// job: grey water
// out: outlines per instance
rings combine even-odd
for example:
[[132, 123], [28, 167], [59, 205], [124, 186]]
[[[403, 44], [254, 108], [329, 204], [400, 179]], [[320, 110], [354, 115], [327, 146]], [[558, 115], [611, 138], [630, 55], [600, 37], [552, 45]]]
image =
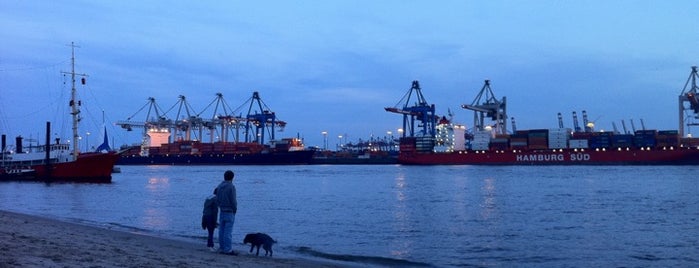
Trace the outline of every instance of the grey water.
[[[587, 267], [591, 266], [668, 267], [699, 267], [699, 167], [647, 166], [425, 166], [378, 165], [374, 166], [303, 165], [299, 166], [191, 166], [121, 166], [121, 173], [114, 174], [112, 184], [55, 184], [10, 182], [0, 183], [0, 209], [197, 242], [205, 246], [205, 233], [199, 225], [204, 200], [221, 180], [225, 169], [235, 170], [239, 206], [234, 228], [234, 240], [241, 243], [245, 234], [251, 232], [266, 232], [276, 239], [275, 257], [303, 257], [327, 259], [362, 266], [501, 267]], [[248, 247], [237, 243], [236, 250], [247, 253]]]

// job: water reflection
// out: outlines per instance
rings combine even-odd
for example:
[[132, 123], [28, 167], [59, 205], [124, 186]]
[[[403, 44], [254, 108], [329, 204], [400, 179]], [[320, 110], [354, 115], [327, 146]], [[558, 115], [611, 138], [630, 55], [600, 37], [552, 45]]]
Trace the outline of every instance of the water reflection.
[[397, 237], [394, 237], [390, 242], [390, 254], [395, 257], [402, 258], [409, 256], [412, 251], [412, 246], [413, 240], [404, 238], [415, 228], [410, 224], [411, 220], [407, 203], [408, 199], [406, 194], [407, 186], [406, 178], [404, 173], [399, 173], [394, 180], [395, 201], [392, 226]]
[[162, 210], [154, 208], [144, 208], [143, 226], [149, 229], [166, 229], [167, 226], [168, 228], [170, 223], [169, 219], [170, 217]]
[[171, 186], [170, 183], [170, 179], [166, 177], [152, 177], [147, 180], [147, 184], [145, 186], [146, 191], [145, 192], [146, 196], [143, 208], [143, 225], [149, 229], [165, 229], [169, 226], [171, 215], [169, 215], [164, 204], [168, 200], [167, 197], [170, 193], [169, 192]]
[[480, 206], [481, 208], [481, 217], [483, 220], [487, 220], [491, 219], [495, 217], [494, 213], [496, 212], [496, 188], [494, 183], [495, 179], [491, 177], [483, 180], [484, 184], [481, 189], [483, 198], [483, 201]]

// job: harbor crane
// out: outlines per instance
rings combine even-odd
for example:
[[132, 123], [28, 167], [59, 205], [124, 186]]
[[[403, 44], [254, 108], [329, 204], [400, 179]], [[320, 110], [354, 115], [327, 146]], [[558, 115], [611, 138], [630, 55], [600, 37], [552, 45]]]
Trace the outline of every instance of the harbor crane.
[[[138, 111], [131, 116], [124, 120], [117, 121], [116, 124], [120, 126], [128, 131], [132, 131], [134, 127], [136, 128], [153, 129], [151, 128], [164, 129], [169, 128], [173, 125], [173, 121], [167, 118], [162, 110], [156, 102], [155, 98], [149, 96], [147, 103], [141, 107]], [[147, 106], [146, 121], [133, 121], [134, 117], [146, 108]]]
[[558, 125], [560, 129], [564, 128], [563, 117], [561, 113], [560, 112], [557, 114], [558, 120]]
[[[411, 87], [401, 100], [393, 107], [386, 107], [385, 110], [389, 112], [401, 114], [403, 115], [403, 137], [415, 137], [416, 121], [421, 122], [416, 126], [421, 128], [419, 131], [419, 136], [430, 137], [435, 137], [437, 117], [435, 115], [435, 104], [428, 104], [421, 91], [421, 89], [418, 81], [414, 80]], [[414, 94], [415, 102], [411, 107], [411, 98]], [[401, 108], [397, 107], [402, 103], [404, 104]]]
[[[186, 100], [186, 97], [183, 95], [178, 95], [178, 101], [169, 109], [171, 110], [177, 106], [178, 108], [177, 113], [175, 117], [176, 118], [174, 130], [175, 130], [174, 136], [177, 137], [181, 136], [180, 131], [184, 134], [183, 140], [192, 140], [191, 136], [192, 130], [196, 129], [200, 129], [203, 124], [203, 120], [199, 117], [192, 115], [196, 113], [191, 106]], [[183, 113], [183, 109], [186, 113], [186, 117]], [[176, 120], [181, 117], [183, 119]]]
[[588, 116], [586, 110], [583, 110], [582, 113], [583, 122], [584, 126], [584, 132], [593, 132], [594, 126], [594, 121], [590, 121], [588, 120]]
[[[143, 128], [143, 138], [141, 142], [141, 155], [146, 155], [148, 151], [147, 148], [151, 146], [151, 142], [155, 143], [160, 142], [167, 142], [164, 137], [169, 136], [170, 130], [174, 125], [174, 122], [166, 117], [165, 114], [156, 102], [155, 98], [149, 96], [147, 103], [143, 105], [140, 109], [126, 120], [118, 121], [115, 123], [128, 131], [132, 131], [135, 128]], [[147, 108], [146, 116], [144, 121], [133, 121], [134, 117], [146, 108]], [[150, 135], [154, 135], [154, 140], [152, 140]]]
[[[684, 125], [686, 121], [686, 126], [695, 126], [699, 125], [699, 123], [694, 122], [694, 119], [699, 119], [699, 96], [698, 94], [699, 88], [697, 85], [697, 78], [699, 78], [697, 70], [697, 66], [691, 66], [692, 70], [679, 97], [679, 133], [682, 138], [686, 136]], [[685, 118], [685, 113], [692, 113], [691, 117]], [[689, 107], [685, 107], [685, 103], [689, 103]]]
[[[147, 103], [142, 106], [137, 112], [125, 120], [118, 121], [115, 123], [130, 132], [135, 128], [144, 128], [144, 137], [142, 146], [146, 147], [151, 146], [157, 146], [157, 144], [150, 144], [149, 140], [157, 136], [162, 137], [153, 142], [168, 142], [169, 134], [174, 133], [177, 137], [179, 132], [184, 133], [182, 140], [191, 140], [191, 131], [195, 130], [199, 130], [197, 137], [203, 137], [202, 131], [205, 129], [214, 130], [217, 124], [224, 124], [220, 119], [204, 119], [200, 117], [201, 113], [195, 114], [194, 110], [186, 100], [186, 96], [180, 95], [177, 102], [168, 110], [164, 111], [156, 102], [155, 98], [149, 97]], [[176, 107], [178, 107], [176, 118], [182, 117], [182, 120], [172, 120], [165, 115]], [[147, 110], [144, 121], [137, 121], [133, 119], [144, 110]], [[214, 101], [222, 101], [222, 96], [218, 92], [217, 97]], [[213, 140], [213, 130], [211, 139]]]
[[286, 122], [277, 119], [275, 113], [271, 111], [269, 107], [264, 103], [260, 97], [258, 92], [253, 92], [253, 96], [242, 105], [249, 104], [246, 117], [245, 118], [245, 142], [257, 142], [260, 144], [265, 144], [265, 137], [268, 136], [270, 141], [275, 141], [275, 127], [279, 127], [279, 131], [283, 131], [284, 127], [286, 126]]
[[[244, 142], [257, 142], [263, 145], [267, 136], [274, 140], [274, 131], [277, 126], [281, 132], [287, 123], [277, 119], [275, 113], [271, 111], [260, 98], [258, 92], [254, 92], [252, 97], [235, 110], [231, 109], [224, 99], [222, 93], [217, 93], [215, 99], [201, 112], [197, 113], [187, 101], [185, 96], [180, 95], [177, 102], [165, 112], [156, 102], [155, 98], [149, 97], [147, 103], [139, 109], [136, 113], [125, 120], [115, 123], [130, 132], [135, 128], [144, 128], [143, 148], [148, 147], [152, 138], [158, 135], [158, 142], [169, 142], [167, 138], [171, 132], [180, 140], [192, 140], [192, 133], [198, 141], [203, 138], [203, 130], [209, 130], [211, 143], [215, 140], [215, 134], [218, 133], [221, 137], [216, 141], [229, 142], [229, 132], [234, 131], [234, 142], [240, 142], [240, 129], [244, 130]], [[145, 121], [133, 121], [134, 117], [148, 108]], [[213, 107], [213, 115], [209, 118], [204, 118], [202, 114]], [[247, 116], [235, 115], [246, 106], [247, 106]], [[166, 114], [176, 110], [175, 120], [169, 119]], [[156, 143], [149, 146], [158, 146]]]
[[[220, 135], [220, 141], [227, 142], [229, 141], [229, 132], [235, 130], [233, 141], [239, 142], [240, 130], [246, 120], [242, 117], [233, 115], [233, 110], [224, 99], [222, 93], [216, 93], [216, 98], [211, 102], [198, 114], [195, 116], [202, 118], [202, 114], [213, 106], [213, 112], [210, 118], [202, 120], [202, 126], [200, 130], [204, 128], [209, 129], [210, 138], [211, 142], [215, 140], [215, 134]], [[219, 113], [219, 109], [223, 111]], [[220, 129], [216, 128], [220, 125]]]
[[462, 108], [474, 111], [474, 130], [485, 130], [485, 118], [489, 118], [495, 122], [495, 134], [507, 134], [506, 121], [508, 117], [506, 111], [506, 96], [499, 100], [496, 98], [490, 86], [490, 80], [485, 80], [484, 84], [479, 93], [470, 105], [466, 104], [462, 105]]
[[578, 119], [577, 113], [576, 111], [572, 111], [573, 122], [574, 126], [574, 132], [582, 132], [582, 130], [579, 124]]

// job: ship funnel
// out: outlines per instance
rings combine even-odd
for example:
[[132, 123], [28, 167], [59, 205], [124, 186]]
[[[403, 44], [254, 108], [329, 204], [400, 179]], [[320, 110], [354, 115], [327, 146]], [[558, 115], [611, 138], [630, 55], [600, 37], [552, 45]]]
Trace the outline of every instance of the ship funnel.
[[16, 139], [16, 153], [23, 153], [23, 149], [22, 142], [23, 138], [21, 136], [17, 136]]

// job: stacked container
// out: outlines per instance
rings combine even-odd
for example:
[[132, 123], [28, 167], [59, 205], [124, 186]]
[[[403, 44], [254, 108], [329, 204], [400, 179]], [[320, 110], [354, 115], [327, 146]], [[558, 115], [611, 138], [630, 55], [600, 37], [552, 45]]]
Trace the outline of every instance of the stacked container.
[[493, 150], [505, 150], [509, 149], [509, 135], [498, 134], [500, 135], [495, 135], [495, 138], [491, 139], [490, 144], [490, 149]]
[[699, 138], [685, 137], [687, 138], [681, 138], [680, 141], [683, 146], [690, 147], [695, 147], [699, 146]]
[[528, 134], [526, 133], [521, 133], [518, 131], [517, 133], [510, 136], [510, 145], [512, 149], [522, 150], [523, 149], [527, 149], [528, 147]]
[[654, 147], [656, 146], [656, 142], [657, 130], [637, 130], [634, 134], [634, 145], [637, 147], [644, 147], [642, 148], [650, 147]]
[[415, 145], [417, 140], [413, 137], [401, 137], [399, 140], [399, 150], [402, 152], [412, 152], [416, 150]]
[[415, 137], [416, 139], [415, 143], [416, 149], [416, 151], [421, 152], [430, 152], [434, 149], [435, 143], [435, 138], [433, 137], [426, 136], [422, 136], [420, 137]]
[[630, 134], [616, 134], [612, 136], [611, 145], [611, 147], [616, 148], [629, 148], [633, 146], [634, 142], [634, 135]]
[[660, 132], [659, 130], [656, 138], [658, 147], [677, 147], [679, 143], [679, 132], [676, 130], [661, 130]]
[[569, 148], [576, 149], [584, 149], [589, 148], [589, 146], [588, 139], [570, 139], [569, 142]]
[[591, 132], [591, 135], [589, 141], [589, 147], [594, 149], [599, 148], [608, 148], [611, 146], [612, 136], [613, 132]]
[[475, 131], [474, 134], [474, 138], [472, 142], [471, 143], [471, 149], [474, 150], [488, 150], [490, 142], [493, 137], [493, 131], [484, 130], [482, 131]]
[[548, 130], [546, 129], [536, 129], [532, 130], [528, 130], [528, 148], [531, 149], [548, 149]]
[[568, 148], [568, 144], [569, 136], [571, 132], [571, 129], [565, 128], [559, 128], [555, 129], [548, 129], [548, 149], [559, 149]]

